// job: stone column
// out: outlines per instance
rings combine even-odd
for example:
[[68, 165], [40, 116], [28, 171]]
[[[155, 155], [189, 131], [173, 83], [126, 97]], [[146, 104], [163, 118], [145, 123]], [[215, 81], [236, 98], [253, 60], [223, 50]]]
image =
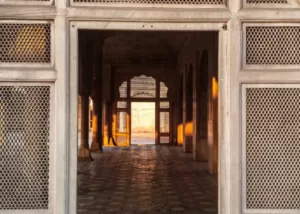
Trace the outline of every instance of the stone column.
[[93, 98], [93, 110], [92, 129], [92, 143], [90, 149], [93, 152], [97, 152], [102, 151], [103, 141], [103, 137], [102, 118], [102, 101], [101, 97], [98, 96]]
[[193, 150], [193, 102], [193, 67], [194, 66], [190, 65], [186, 67], [185, 90], [185, 119], [184, 126], [185, 124], [184, 133], [185, 133], [184, 140], [184, 151], [190, 154]]
[[[194, 69], [193, 70], [193, 153], [193, 159], [196, 160], [201, 160], [201, 155], [200, 151], [201, 147], [199, 140], [200, 142], [200, 126], [199, 115], [201, 108], [200, 110], [199, 102], [196, 101], [200, 98], [199, 88], [198, 83], [199, 85], [198, 78], [199, 73], [198, 70], [198, 66]], [[197, 52], [196, 60], [198, 60], [198, 54]]]
[[102, 87], [103, 60], [102, 54], [103, 46], [103, 40], [97, 38], [96, 45], [94, 52], [93, 61], [93, 87], [92, 91], [93, 101], [93, 117], [92, 138], [92, 142], [90, 150], [94, 152], [97, 152], [102, 151], [102, 139], [103, 141], [102, 131]]
[[91, 157], [89, 149], [89, 98], [88, 94], [83, 94], [80, 96], [81, 102], [81, 131], [80, 138], [81, 138], [79, 151], [78, 158], [81, 159], [91, 159]]
[[94, 47], [93, 41], [90, 34], [86, 32], [80, 32], [79, 35], [79, 79], [78, 77], [79, 92], [81, 103], [81, 125], [80, 146], [78, 155], [78, 159], [83, 160], [92, 160], [92, 158], [89, 149], [89, 97], [92, 91], [91, 84], [92, 86], [92, 76], [93, 64], [92, 55]]
[[187, 152], [186, 135], [185, 131], [186, 127], [186, 111], [187, 103], [186, 99], [187, 83], [186, 84], [187, 78], [187, 66], [186, 64], [185, 69], [183, 72], [183, 92], [182, 109], [182, 135], [183, 151], [186, 152]]
[[100, 146], [99, 131], [102, 131], [100, 130], [99, 129], [99, 113], [100, 115], [99, 108], [99, 99], [96, 98], [98, 97], [94, 97], [93, 100], [93, 110], [92, 127], [92, 143], [90, 149], [91, 151], [96, 152], [101, 151]]
[[218, 107], [219, 106], [218, 99], [219, 94], [218, 93], [218, 87], [219, 89], [218, 82], [218, 50], [217, 37], [216, 35], [214, 40], [213, 59], [213, 92], [212, 90], [213, 104], [212, 108], [213, 114], [213, 131], [214, 129], [213, 138], [213, 152], [212, 168], [211, 172], [212, 174], [216, 174], [218, 173], [219, 143], [219, 134]]
[[215, 46], [215, 48], [211, 50], [211, 52], [207, 53], [212, 57], [209, 57], [209, 76], [210, 82], [209, 80], [208, 101], [209, 105], [208, 106], [208, 162], [209, 172], [212, 174], [216, 174], [218, 171], [218, 146], [219, 148], [218, 141], [218, 86], [217, 53], [217, 49]]
[[193, 119], [194, 123], [193, 128], [194, 126], [193, 133], [193, 159], [201, 161], [207, 161], [208, 148], [207, 143], [207, 114], [208, 114], [207, 110], [208, 102], [207, 104], [208, 83], [209, 79], [208, 78], [208, 67], [207, 69], [208, 64], [207, 59], [208, 61], [207, 51], [205, 50], [201, 53], [197, 52], [196, 56], [197, 62], [196, 61], [197, 66], [194, 72], [194, 87], [193, 94], [194, 92], [193, 106], [194, 110]]

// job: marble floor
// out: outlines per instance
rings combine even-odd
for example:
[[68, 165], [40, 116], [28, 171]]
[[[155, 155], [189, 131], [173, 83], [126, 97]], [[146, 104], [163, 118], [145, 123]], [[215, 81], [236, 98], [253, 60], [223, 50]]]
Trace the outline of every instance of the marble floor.
[[117, 147], [104, 148], [104, 153], [93, 153], [94, 162], [78, 162], [78, 213], [95, 214], [155, 214], [166, 213], [175, 214], [179, 213], [198, 214], [217, 214], [217, 176], [213, 176], [208, 173], [207, 166], [207, 162], [197, 162], [192, 160], [191, 154], [183, 153], [182, 147], [170, 146], [165, 146], [145, 145], [143, 146]]

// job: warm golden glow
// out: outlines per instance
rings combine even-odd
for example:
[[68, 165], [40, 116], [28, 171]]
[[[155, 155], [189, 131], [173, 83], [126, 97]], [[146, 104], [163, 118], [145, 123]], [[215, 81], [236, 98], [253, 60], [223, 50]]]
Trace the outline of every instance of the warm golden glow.
[[98, 117], [95, 115], [94, 114], [92, 121], [92, 133], [97, 133], [97, 130], [98, 126], [97, 128]]
[[217, 99], [218, 97], [218, 83], [215, 77], [213, 77], [212, 80], [212, 97], [213, 99]]
[[129, 134], [130, 130], [129, 128], [130, 124], [130, 118], [129, 114], [126, 114], [126, 133], [127, 131], [126, 140], [126, 145], [128, 145], [129, 147], [130, 143], [129, 141], [130, 141], [129, 135], [130, 133]]
[[193, 122], [187, 122], [185, 125], [185, 136], [192, 136], [193, 134]]
[[[117, 122], [116, 118], [116, 114], [113, 114], [112, 119], [112, 136], [116, 141], [117, 134], [116, 136], [117, 132], [116, 134], [117, 123], [115, 122]], [[112, 143], [110, 142], [109, 142], [107, 143]], [[110, 138], [109, 140], [111, 140]]]
[[104, 125], [103, 132], [104, 130], [103, 137], [103, 145], [106, 146], [108, 145], [108, 125]]
[[9, 55], [22, 58], [25, 56], [27, 57], [29, 56], [33, 57], [37, 55], [38, 56], [44, 56], [46, 52], [46, 42], [47, 40], [46, 35], [45, 28], [41, 26], [24, 26], [20, 31], [16, 40], [16, 41], [9, 51]]
[[184, 144], [183, 143], [183, 124], [179, 124], [177, 128], [177, 143], [180, 145]]
[[134, 144], [155, 144], [155, 103], [153, 102], [132, 102], [131, 105], [131, 143]]
[[[117, 115], [120, 117], [121, 117], [120, 114], [115, 114], [113, 116], [113, 120], [112, 129], [113, 137], [116, 142], [118, 146], [129, 146], [130, 144], [129, 139], [129, 126], [130, 122], [129, 120], [130, 118], [128, 114], [126, 112], [125, 122], [126, 124], [124, 128], [126, 129], [124, 130], [123, 128], [121, 131], [117, 131], [121, 129], [117, 128], [117, 120], [119, 120], [122, 118], [117, 119]], [[109, 143], [108, 141], [108, 143], [112, 145], [112, 140], [111, 138]]]
[[131, 114], [132, 118], [131, 131], [134, 133], [154, 133], [155, 129], [155, 103], [145, 102], [132, 102], [131, 105]]

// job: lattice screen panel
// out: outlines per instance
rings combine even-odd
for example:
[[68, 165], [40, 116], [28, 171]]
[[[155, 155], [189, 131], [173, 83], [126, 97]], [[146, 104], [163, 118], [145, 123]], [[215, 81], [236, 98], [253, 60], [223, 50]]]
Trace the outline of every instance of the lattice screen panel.
[[[50, 0], [17, 0], [20, 2], [50, 2]], [[15, 0], [6, 0], [6, 2], [12, 2], [13, 3], [17, 1]]]
[[141, 4], [170, 4], [181, 5], [185, 4], [192, 5], [200, 5], [205, 4], [220, 5], [225, 4], [225, 0], [74, 0], [74, 2], [83, 3], [122, 3]]
[[160, 133], [169, 133], [170, 129], [169, 131], [170, 121], [170, 117], [169, 112], [160, 112], [160, 124], [159, 126], [160, 130], [159, 128]]
[[170, 107], [170, 103], [168, 102], [160, 102], [159, 104], [161, 109], [168, 109]]
[[168, 87], [162, 82], [160, 82], [160, 98], [167, 98], [168, 91]]
[[118, 133], [123, 132], [127, 132], [127, 113], [125, 112], [117, 112], [117, 131]]
[[132, 78], [130, 82], [131, 86], [131, 92], [130, 90], [131, 97], [140, 98], [155, 98], [156, 96], [156, 81], [154, 78], [145, 76], [146, 75], [142, 75], [137, 77]]
[[51, 25], [48, 23], [42, 24], [38, 24], [34, 23], [32, 24], [10, 23], [0, 23], [0, 62], [11, 63], [51, 63]]
[[0, 168], [0, 185], [1, 189], [0, 200], [0, 210], [19, 210], [44, 209], [48, 209], [49, 173], [49, 145], [50, 115], [50, 86], [0, 86], [0, 155], [1, 159]]
[[161, 144], [166, 144], [170, 143], [170, 139], [169, 136], [160, 136], [159, 141]]
[[300, 64], [300, 26], [272, 26], [268, 27], [258, 26], [246, 26], [246, 64], [251, 65], [291, 65]]
[[300, 209], [300, 136], [300, 88], [247, 88], [246, 91], [246, 207], [249, 209]]
[[127, 98], [127, 81], [124, 81], [119, 88], [119, 97], [122, 98]]
[[246, 3], [252, 4], [256, 4], [254, 3], [259, 4], [286, 4], [288, 3], [287, 0], [246, 0]]
[[117, 104], [117, 108], [127, 108], [127, 102], [125, 101], [118, 101]]

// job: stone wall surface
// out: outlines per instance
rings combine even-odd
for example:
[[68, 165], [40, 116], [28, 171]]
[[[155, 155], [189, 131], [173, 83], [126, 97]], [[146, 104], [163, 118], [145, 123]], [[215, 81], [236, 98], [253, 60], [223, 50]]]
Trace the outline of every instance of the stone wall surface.
[[[278, 200], [269, 205], [250, 203], [247, 193], [247, 174], [256, 168], [249, 168], [248, 160], [256, 160], [255, 156], [249, 157], [249, 146], [253, 139], [249, 139], [249, 131], [257, 129], [249, 126], [253, 123], [247, 122], [247, 88], [299, 88], [300, 76], [299, 53], [299, 32], [300, 6], [298, 1], [272, 0], [237, 0], [221, 1], [169, 2], [163, 1], [158, 4], [131, 1], [124, 2], [74, 1], [61, 0], [37, 1], [27, 1], [1, 0], [0, 5], [0, 47], [12, 55], [0, 53], [0, 84], [18, 85], [23, 84], [33, 85], [37, 83], [52, 85], [53, 89], [51, 97], [49, 169], [50, 184], [49, 193], [49, 205], [47, 210], [37, 210], [30, 213], [76, 214], [77, 139], [77, 86], [78, 46], [77, 29], [121, 30], [148, 31], [156, 30], [181, 31], [218, 31], [218, 65], [219, 107], [218, 112], [219, 130], [218, 134], [219, 160], [219, 214], [299, 213], [300, 205], [298, 200], [289, 205], [284, 195], [288, 181], [282, 179], [278, 173], [274, 162], [267, 163], [266, 159], [259, 157], [262, 164], [270, 164], [268, 175], [278, 175], [278, 183], [274, 176], [270, 178], [280, 189], [276, 188], [266, 192], [271, 199], [275, 189]], [[269, 149], [273, 151], [278, 147], [285, 151], [285, 145], [294, 142], [288, 128], [298, 121], [285, 121], [281, 118], [279, 123], [266, 125], [261, 135], [270, 140]], [[271, 138], [271, 128], [279, 130], [286, 128], [284, 142]], [[284, 160], [291, 155], [289, 150], [285, 152], [277, 152], [277, 160]], [[22, 51], [22, 55], [13, 56], [20, 43], [28, 49]], [[190, 63], [195, 63], [195, 55], [181, 57], [180, 65], [189, 58]], [[44, 53], [48, 54], [45, 61], [40, 59], [43, 54], [37, 55], [44, 48], [48, 49]], [[295, 175], [295, 168], [286, 168], [285, 174]], [[273, 105], [279, 105], [282, 95], [278, 93]], [[26, 26], [17, 39], [15, 32], [22, 26]], [[260, 146], [253, 154], [266, 155]], [[259, 106], [253, 109], [258, 112], [262, 109], [272, 109], [272, 105], [266, 108]], [[13, 210], [9, 213], [29, 213], [24, 210]], [[252, 184], [253, 189], [261, 185], [258, 180]], [[207, 45], [206, 41], [198, 39], [200, 45]], [[18, 42], [9, 47], [13, 38]], [[104, 94], [109, 101], [110, 91]], [[270, 121], [279, 119], [270, 117]], [[36, 45], [35, 41], [39, 41], [40, 46]], [[46, 25], [46, 30], [40, 27]], [[45, 37], [47, 45], [43, 44]], [[262, 146], [267, 141], [261, 141]], [[299, 187], [299, 181], [294, 184]], [[178, 70], [183, 70], [182, 65]], [[29, 32], [35, 32], [34, 36]]]

